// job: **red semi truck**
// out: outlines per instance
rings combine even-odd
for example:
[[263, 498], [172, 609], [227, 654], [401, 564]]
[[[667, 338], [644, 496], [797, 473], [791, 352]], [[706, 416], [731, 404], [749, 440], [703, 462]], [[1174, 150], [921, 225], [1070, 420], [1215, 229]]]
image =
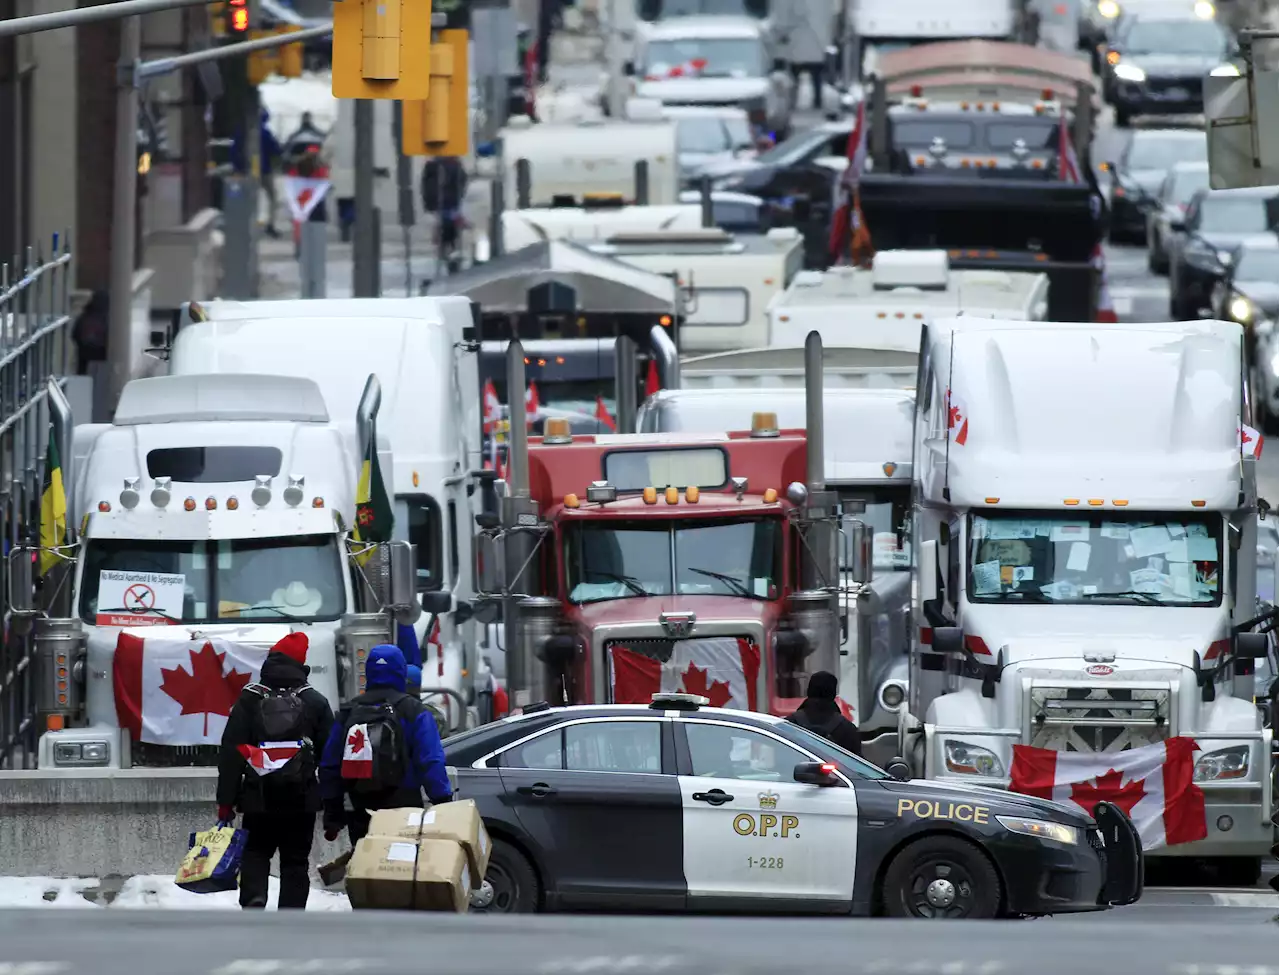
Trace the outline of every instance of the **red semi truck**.
[[[510, 473], [499, 515], [481, 516], [479, 587], [491, 616], [502, 605], [509, 691], [516, 708], [544, 700], [554, 704], [648, 703], [656, 692], [699, 693], [715, 705], [782, 714], [799, 706], [810, 674], [822, 669], [837, 673], [840, 641], [837, 502], [823, 483], [820, 338], [814, 332], [807, 346], [806, 383], [811, 395], [806, 430], [778, 430], [773, 413], [756, 413], [750, 431], [709, 434], [570, 435], [567, 422], [548, 418], [542, 438], [512, 437]], [[523, 388], [524, 352], [514, 340], [508, 350], [508, 388]], [[852, 541], [869, 559], [869, 537]]]

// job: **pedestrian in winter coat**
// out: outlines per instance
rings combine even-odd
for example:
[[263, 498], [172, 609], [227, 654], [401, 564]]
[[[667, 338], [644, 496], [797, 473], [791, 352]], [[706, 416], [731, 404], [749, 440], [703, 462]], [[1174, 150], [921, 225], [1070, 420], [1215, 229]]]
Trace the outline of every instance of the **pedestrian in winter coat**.
[[[323, 751], [320, 769], [320, 784], [324, 810], [324, 829], [326, 840], [336, 839], [344, 823], [353, 846], [369, 831], [370, 811], [387, 808], [423, 807], [423, 790], [432, 804], [451, 801], [452, 795], [438, 727], [430, 711], [416, 698], [406, 693], [407, 665], [401, 650], [394, 645], [382, 644], [371, 649], [365, 663], [366, 691], [342, 708]], [[402, 756], [404, 772], [401, 782], [372, 791], [357, 791], [343, 773], [344, 756], [350, 747], [360, 748], [352, 719], [360, 708], [389, 704], [395, 710], [403, 749], [408, 753]], [[351, 796], [353, 811], [349, 816], [343, 812], [345, 795]]]
[[326, 697], [308, 685], [309, 668], [305, 664], [309, 641], [305, 633], [290, 633], [273, 646], [261, 668], [259, 683], [246, 686], [230, 713], [222, 737], [218, 768], [217, 801], [219, 822], [233, 822], [236, 809], [243, 813], [242, 827], [249, 833], [241, 864], [240, 905], [247, 910], [266, 907], [271, 856], [278, 851], [280, 860], [279, 909], [305, 909], [310, 887], [308, 871], [317, 813], [322, 809], [316, 772], [320, 745], [328, 739], [335, 719]]
[[820, 670], [810, 677], [806, 698], [799, 709], [789, 716], [788, 720], [830, 741], [834, 744], [856, 755], [861, 755], [860, 740], [856, 726], [844, 716], [837, 702], [838, 681], [834, 674]]

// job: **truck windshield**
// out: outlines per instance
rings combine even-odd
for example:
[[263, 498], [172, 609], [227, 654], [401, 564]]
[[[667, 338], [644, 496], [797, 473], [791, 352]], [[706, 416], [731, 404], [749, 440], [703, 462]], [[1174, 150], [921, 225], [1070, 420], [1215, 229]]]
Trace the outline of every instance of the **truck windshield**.
[[308, 536], [206, 541], [177, 541], [100, 539], [87, 541], [79, 601], [80, 617], [89, 624], [123, 626], [259, 621], [336, 621], [347, 608], [342, 561], [336, 535]]
[[734, 78], [761, 77], [765, 74], [765, 50], [760, 40], [748, 38], [689, 38], [677, 40], [655, 40], [648, 45], [646, 52], [645, 78], [656, 80], [683, 76]]
[[970, 602], [1173, 605], [1180, 606], [1213, 606], [1221, 603], [1222, 518], [1211, 515], [1106, 512], [1091, 515], [1014, 512], [992, 516], [969, 516], [967, 591]]
[[726, 595], [765, 600], [778, 599], [782, 585], [782, 523], [775, 517], [717, 522], [699, 521], [602, 522], [571, 526], [565, 540], [566, 579], [571, 603], [582, 603], [633, 597], [678, 595]]

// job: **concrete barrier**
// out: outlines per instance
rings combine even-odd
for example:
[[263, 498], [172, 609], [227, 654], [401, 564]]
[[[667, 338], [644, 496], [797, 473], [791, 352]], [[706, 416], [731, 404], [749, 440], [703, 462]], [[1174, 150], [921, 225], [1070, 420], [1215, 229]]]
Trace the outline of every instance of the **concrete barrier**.
[[[189, 832], [214, 826], [216, 770], [211, 768], [176, 769], [68, 770], [0, 771], [0, 876], [100, 877], [110, 875], [173, 874], [186, 851]], [[347, 846], [345, 836], [332, 845], [317, 836], [312, 863], [324, 863]]]

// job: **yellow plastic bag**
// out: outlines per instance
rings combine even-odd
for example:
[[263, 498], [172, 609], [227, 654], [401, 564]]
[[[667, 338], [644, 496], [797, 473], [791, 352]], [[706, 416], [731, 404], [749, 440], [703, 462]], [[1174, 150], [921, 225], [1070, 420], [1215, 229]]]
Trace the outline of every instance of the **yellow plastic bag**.
[[208, 893], [237, 889], [240, 863], [247, 837], [246, 831], [220, 825], [213, 829], [190, 834], [188, 851], [175, 876], [175, 884], [183, 889], [197, 893]]

